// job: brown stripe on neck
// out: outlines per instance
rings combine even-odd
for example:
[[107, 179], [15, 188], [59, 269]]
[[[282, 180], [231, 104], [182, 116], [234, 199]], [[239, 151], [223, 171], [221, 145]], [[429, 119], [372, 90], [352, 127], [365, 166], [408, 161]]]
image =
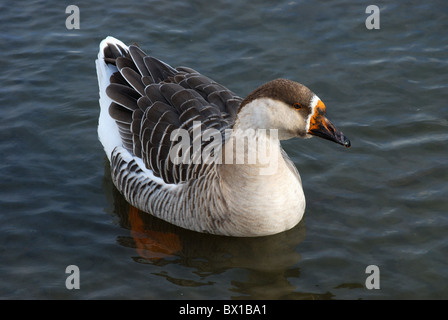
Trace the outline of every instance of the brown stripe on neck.
[[238, 110], [238, 112], [246, 105], [256, 99], [261, 98], [268, 98], [285, 102], [287, 104], [292, 106], [295, 103], [300, 103], [304, 105], [308, 105], [314, 95], [308, 88], [301, 84], [287, 79], [275, 79], [264, 84], [256, 89], [247, 96], [242, 102]]

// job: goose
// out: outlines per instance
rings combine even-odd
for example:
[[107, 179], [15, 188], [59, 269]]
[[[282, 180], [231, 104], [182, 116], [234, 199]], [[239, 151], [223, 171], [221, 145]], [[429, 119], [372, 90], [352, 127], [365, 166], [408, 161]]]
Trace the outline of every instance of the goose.
[[235, 237], [253, 237], [271, 235], [291, 229], [301, 221], [305, 211], [305, 198], [299, 172], [281, 146], [280, 141], [296, 137], [309, 138], [317, 136], [350, 148], [350, 140], [327, 119], [325, 104], [309, 89], [300, 83], [285, 79], [275, 79], [260, 86], [243, 99], [222, 85], [188, 67], [173, 67], [147, 54], [136, 44], [128, 46], [114, 37], [109, 36], [100, 42], [96, 66], [99, 88], [99, 106], [98, 136], [110, 163], [112, 181], [119, 191], [132, 206], [177, 226], [198, 232]]

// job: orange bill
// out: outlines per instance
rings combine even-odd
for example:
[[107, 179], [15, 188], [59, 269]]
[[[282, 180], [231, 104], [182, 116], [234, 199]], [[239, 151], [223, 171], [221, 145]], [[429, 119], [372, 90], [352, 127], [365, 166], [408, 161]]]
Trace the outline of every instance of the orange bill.
[[336, 129], [334, 125], [325, 117], [326, 111], [325, 106], [322, 101], [319, 100], [309, 121], [309, 126], [308, 133], [312, 135], [316, 136], [335, 142], [344, 146], [348, 148], [351, 146], [350, 140], [340, 131]]

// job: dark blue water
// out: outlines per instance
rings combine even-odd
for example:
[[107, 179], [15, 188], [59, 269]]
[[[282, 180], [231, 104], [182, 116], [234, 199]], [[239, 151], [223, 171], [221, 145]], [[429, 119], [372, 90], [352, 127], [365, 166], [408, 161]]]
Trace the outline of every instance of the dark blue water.
[[[76, 1], [80, 11], [80, 29], [68, 30], [65, 25], [67, 4], [59, 1], [30, 1], [0, 6], [0, 155], [0, 299], [240, 299], [448, 299], [448, 199], [448, 77], [448, 7], [445, 1], [420, 2], [403, 0], [394, 2], [340, 1], [249, 1], [150, 1], [94, 3], [87, 1]], [[310, 87], [326, 104], [329, 118], [353, 141], [351, 150], [320, 139], [286, 141], [283, 145], [301, 173], [307, 204], [304, 220], [292, 230], [273, 236], [251, 239], [219, 237], [195, 233], [177, 228], [141, 213], [132, 212], [112, 184], [106, 159], [96, 133], [99, 110], [95, 64], [99, 42], [109, 34], [129, 43], [138, 42], [143, 49], [170, 64], [193, 67], [244, 97], [260, 84], [280, 76], [298, 81]], [[380, 30], [367, 30], [365, 7], [375, 3], [380, 9]], [[67, 290], [65, 283], [67, 265], [78, 265], [80, 272], [80, 289]], [[367, 265], [377, 265], [380, 271], [380, 289], [366, 289]]]

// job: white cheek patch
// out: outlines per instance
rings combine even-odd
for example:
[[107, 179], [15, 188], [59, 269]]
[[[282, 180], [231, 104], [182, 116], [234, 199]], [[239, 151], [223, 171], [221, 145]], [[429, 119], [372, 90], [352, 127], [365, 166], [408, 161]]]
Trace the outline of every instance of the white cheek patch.
[[311, 111], [307, 118], [306, 123], [306, 131], [308, 134], [310, 123], [310, 121], [315, 112], [316, 107], [318, 103], [320, 100], [318, 96], [317, 95], [313, 95], [313, 96], [310, 103]]

